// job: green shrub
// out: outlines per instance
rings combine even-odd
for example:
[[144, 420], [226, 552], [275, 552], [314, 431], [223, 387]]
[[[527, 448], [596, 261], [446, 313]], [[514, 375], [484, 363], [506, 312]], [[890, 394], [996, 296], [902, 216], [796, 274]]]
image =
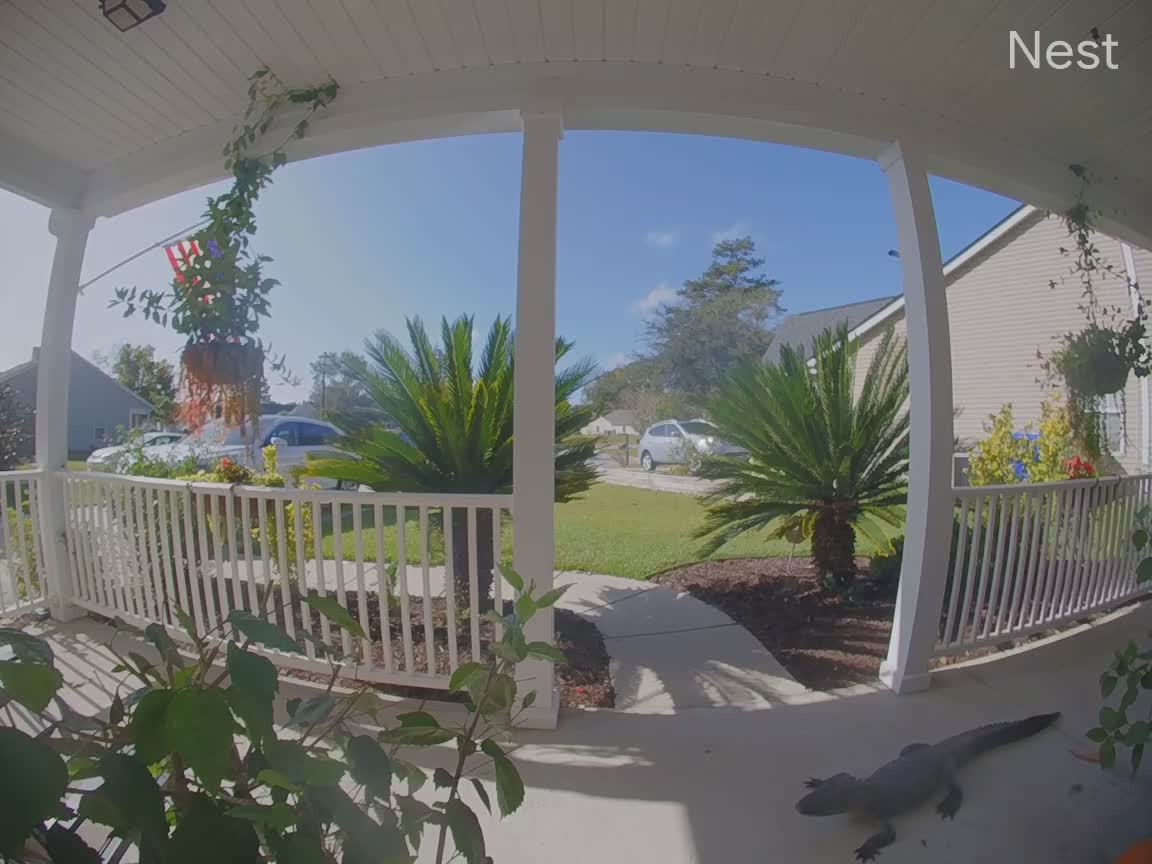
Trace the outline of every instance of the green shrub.
[[[488, 860], [479, 807], [508, 816], [521, 807], [526, 787], [506, 749], [509, 732], [533, 703], [535, 693], [519, 694], [516, 666], [530, 657], [564, 663], [564, 656], [550, 643], [525, 641], [524, 624], [564, 593], [533, 594], [514, 571], [502, 570], [519, 595], [512, 610], [501, 619], [501, 636], [478, 661], [459, 666], [448, 688], [467, 697], [462, 721], [441, 722], [425, 703], [397, 718], [366, 684], [351, 691], [333, 687], [355, 661], [322, 641], [312, 647], [332, 665], [326, 688], [306, 698], [280, 699], [278, 668], [257, 649], [263, 647], [302, 656], [303, 644], [263, 616], [236, 609], [214, 639], [198, 630], [185, 612], [176, 611], [187, 637], [183, 652], [163, 626], [153, 623], [141, 631], [122, 625], [104, 651], [115, 656], [135, 691], [115, 694], [107, 710], [92, 716], [55, 717], [53, 699], [65, 686], [49, 642], [19, 630], [0, 628], [0, 644], [11, 650], [11, 659], [0, 661], [0, 697], [21, 704], [47, 732], [34, 737], [22, 729], [0, 724], [0, 812], [0, 859], [24, 861], [26, 849], [50, 849], [53, 862], [106, 861], [88, 844], [99, 827], [122, 841], [127, 860], [242, 864], [320, 862], [330, 864], [457, 859], [478, 864]], [[362, 640], [366, 635], [352, 614], [332, 597], [313, 593], [301, 600], [338, 628]], [[430, 773], [406, 758], [409, 750], [452, 743], [451, 761]], [[146, 640], [160, 657], [156, 663], [132, 649]], [[487, 765], [495, 780], [484, 783], [470, 774]], [[273, 722], [278, 701], [288, 716], [283, 726]], [[87, 823], [82, 833], [64, 825], [75, 816]], [[124, 630], [136, 638], [124, 647]], [[420, 800], [413, 796], [432, 779]], [[373, 735], [365, 729], [387, 724]]]
[[870, 557], [869, 564], [871, 578], [875, 583], [890, 588], [894, 591], [899, 582], [902, 563], [903, 550], [905, 539], [903, 534], [893, 538], [889, 546], [879, 550]]

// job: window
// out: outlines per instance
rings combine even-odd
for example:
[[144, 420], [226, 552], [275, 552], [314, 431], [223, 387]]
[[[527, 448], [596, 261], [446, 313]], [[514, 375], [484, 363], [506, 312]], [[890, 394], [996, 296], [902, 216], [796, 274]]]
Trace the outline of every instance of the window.
[[705, 421], [695, 420], [691, 421], [680, 422], [680, 426], [687, 434], [704, 435], [716, 435], [716, 427]]
[[670, 433], [669, 433], [667, 424], [658, 424], [652, 428], [651, 433], [653, 437], [668, 437]]
[[299, 446], [317, 446], [330, 443], [336, 439], [337, 435], [335, 431], [328, 427], [312, 423], [298, 423]]
[[1101, 431], [1103, 439], [1110, 453], [1117, 458], [1125, 456], [1126, 440], [1125, 405], [1124, 392], [1120, 391], [1101, 398], [1097, 400], [1097, 407], [1101, 420]]
[[290, 422], [288, 423], [281, 423], [273, 428], [266, 439], [265, 444], [270, 444], [273, 438], [283, 439], [285, 446], [299, 446], [298, 426], [301, 424]]
[[667, 424], [666, 428], [668, 436], [675, 438], [680, 438], [684, 437], [683, 433], [678, 425], [674, 424]]
[[105, 425], [94, 425], [93, 437], [94, 441], [98, 444], [106, 443], [107, 439], [107, 431]]

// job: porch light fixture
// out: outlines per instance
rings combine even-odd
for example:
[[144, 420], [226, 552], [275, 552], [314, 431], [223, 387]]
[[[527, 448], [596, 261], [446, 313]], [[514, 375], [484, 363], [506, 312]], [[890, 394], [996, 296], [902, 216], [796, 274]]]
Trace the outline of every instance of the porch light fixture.
[[166, 6], [164, 0], [100, 0], [100, 8], [102, 15], [121, 31], [125, 32], [158, 15], [165, 10]]

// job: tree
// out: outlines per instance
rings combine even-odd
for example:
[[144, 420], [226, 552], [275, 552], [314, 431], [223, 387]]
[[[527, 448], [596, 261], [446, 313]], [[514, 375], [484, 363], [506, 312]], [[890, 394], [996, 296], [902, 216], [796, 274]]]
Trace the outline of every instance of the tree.
[[707, 457], [700, 474], [723, 483], [709, 499], [705, 523], [697, 536], [706, 537], [705, 554], [709, 554], [746, 531], [774, 527], [779, 535], [798, 531], [811, 540], [813, 562], [828, 586], [842, 590], [855, 576], [855, 543], [858, 530], [879, 546], [887, 541], [882, 526], [902, 526], [906, 489], [909, 420], [904, 406], [909, 394], [906, 349], [888, 332], [867, 370], [858, 396], [854, 395], [857, 343], [849, 338], [846, 324], [817, 336], [813, 345], [814, 371], [800, 351], [785, 345], [777, 364], [749, 363], [734, 371], [712, 404], [711, 413], [723, 439], [747, 450], [751, 458]]
[[374, 413], [374, 402], [362, 382], [365, 361], [363, 357], [351, 351], [325, 352], [310, 364], [312, 387], [308, 401], [325, 417], [343, 416], [346, 422], [361, 422], [384, 419]]
[[[391, 421], [359, 424], [337, 413], [332, 419], [346, 431], [339, 448], [346, 456], [307, 459], [305, 474], [366, 485], [378, 491], [500, 494], [512, 490], [514, 335], [508, 318], [495, 320], [478, 363], [474, 361], [472, 335], [473, 317], [463, 316], [452, 322], [441, 320], [441, 346], [434, 346], [420, 318], [407, 322], [411, 351], [383, 330], [366, 342], [367, 361], [357, 372], [378, 413]], [[588, 489], [597, 473], [589, 461], [594, 454], [594, 438], [579, 433], [594, 417], [588, 407], [572, 405], [571, 398], [588, 380], [593, 367], [586, 359], [558, 372], [555, 386], [556, 500], [561, 503]], [[478, 602], [483, 610], [491, 607], [490, 592], [495, 555], [491, 510], [477, 510], [476, 531]], [[469, 539], [466, 509], [453, 508], [447, 530], [452, 530], [454, 574], [459, 598], [469, 596]], [[570, 352], [573, 344], [557, 338], [555, 354], [557, 363]]]
[[165, 424], [173, 422], [176, 416], [177, 404], [177, 395], [172, 364], [165, 360], [156, 360], [154, 346], [123, 343], [116, 347], [111, 355], [97, 354], [94, 358], [97, 364], [109, 371], [118, 382], [153, 405], [155, 418]]
[[761, 358], [772, 340], [767, 325], [770, 318], [781, 311], [779, 283], [759, 272], [765, 260], [754, 256], [756, 246], [750, 236], [733, 240], [722, 240], [713, 247], [713, 262], [700, 278], [686, 281], [677, 293], [677, 302], [663, 305], [648, 323], [649, 355], [659, 373], [661, 389], [680, 392], [691, 401], [704, 404], [723, 384], [729, 372], [741, 363]]
[[[30, 460], [32, 456], [33, 422], [31, 410], [19, 400], [14, 390], [6, 384], [0, 384], [0, 470], [9, 470]], [[4, 508], [0, 506], [0, 518]]]

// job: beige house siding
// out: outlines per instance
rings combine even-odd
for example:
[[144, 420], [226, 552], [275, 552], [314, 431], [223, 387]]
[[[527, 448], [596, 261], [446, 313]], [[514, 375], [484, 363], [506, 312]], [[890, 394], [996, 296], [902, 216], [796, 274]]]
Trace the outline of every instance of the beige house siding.
[[[1048, 393], [1037, 352], [1050, 353], [1060, 336], [1083, 326], [1079, 284], [1068, 273], [1069, 262], [1058, 253], [1061, 246], [1069, 246], [1066, 230], [1059, 218], [1036, 214], [950, 276], [947, 289], [952, 352], [954, 403], [961, 411], [954, 424], [957, 436], [968, 443], [983, 437], [985, 420], [1005, 403], [1012, 403], [1018, 427], [1038, 421], [1041, 403]], [[1140, 470], [1141, 410], [1137, 380], [1131, 376], [1125, 389], [1125, 447], [1115, 456], [1127, 472]], [[857, 364], [857, 387], [874, 354], [885, 327], [892, 327], [901, 338], [907, 333], [902, 309], [878, 327], [862, 335]], [[1104, 279], [1097, 284], [1097, 294], [1103, 305], [1132, 309], [1126, 286], [1122, 279]], [[1107, 260], [1118, 268], [1124, 267], [1120, 243], [1104, 236], [1097, 242]], [[1136, 254], [1137, 274], [1152, 280], [1152, 255], [1142, 251]], [[1055, 289], [1048, 288], [1050, 279], [1058, 282]]]

